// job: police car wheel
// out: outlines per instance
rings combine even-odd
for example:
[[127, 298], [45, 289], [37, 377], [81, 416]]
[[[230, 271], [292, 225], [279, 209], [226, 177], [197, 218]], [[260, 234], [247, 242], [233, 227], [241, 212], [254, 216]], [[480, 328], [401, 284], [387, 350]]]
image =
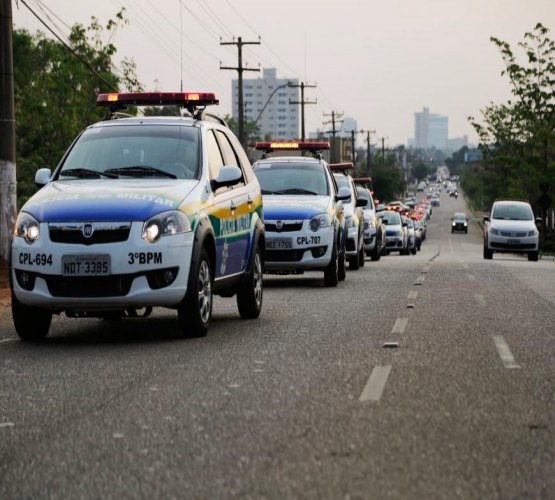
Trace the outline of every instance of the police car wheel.
[[383, 252], [379, 246], [377, 242], [374, 248], [374, 249], [369, 252], [369, 255], [372, 261], [379, 261]]
[[359, 263], [359, 267], [364, 267], [365, 263], [365, 254], [363, 245], [361, 245], [358, 255]]
[[28, 341], [37, 341], [46, 337], [48, 333], [51, 324], [52, 314], [50, 311], [38, 307], [23, 305], [12, 292], [11, 304], [13, 320], [17, 335], [23, 340]]
[[346, 256], [345, 251], [341, 251], [343, 252], [339, 252], [338, 269], [338, 280], [343, 282], [346, 278]]
[[182, 302], [178, 307], [178, 321], [182, 332], [185, 337], [193, 338], [202, 337], [207, 334], [212, 312], [213, 293], [212, 292], [212, 274], [209, 255], [204, 248], [201, 252], [198, 264], [192, 271], [190, 286]]
[[237, 303], [240, 316], [244, 319], [254, 319], [259, 317], [262, 308], [263, 296], [263, 277], [262, 260], [260, 248], [257, 246], [254, 253], [252, 267], [247, 279], [237, 291]]
[[330, 262], [324, 271], [324, 281], [325, 285], [329, 287], [333, 287], [337, 286], [339, 279], [339, 257], [338, 253], [337, 244], [334, 244], [334, 247], [332, 251], [332, 257]]
[[357, 255], [349, 257], [349, 269], [352, 270], [358, 270], [360, 267], [358, 253]]

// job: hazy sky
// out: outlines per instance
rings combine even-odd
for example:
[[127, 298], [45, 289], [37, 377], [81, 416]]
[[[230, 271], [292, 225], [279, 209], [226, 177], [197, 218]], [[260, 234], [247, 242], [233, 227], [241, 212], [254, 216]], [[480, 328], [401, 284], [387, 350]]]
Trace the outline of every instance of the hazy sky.
[[[516, 51], [522, 36], [540, 22], [550, 29], [550, 37], [555, 40], [555, 0], [282, 0], [271, 2], [260, 0], [180, 0], [26, 0], [29, 6], [65, 34], [76, 21], [87, 24], [94, 15], [104, 24], [123, 6], [130, 24], [118, 31], [113, 40], [118, 49], [117, 59], [127, 57], [136, 61], [139, 78], [147, 90], [179, 91], [182, 72], [185, 90], [216, 91], [220, 98], [219, 114], [231, 113], [231, 80], [237, 76], [236, 72], [220, 70], [220, 60], [223, 66], [237, 66], [237, 48], [220, 45], [220, 36], [225, 42], [241, 36], [245, 41], [257, 41], [261, 36], [261, 45], [245, 46], [244, 61], [250, 67], [276, 67], [280, 78], [292, 77], [318, 86], [306, 91], [305, 98], [319, 102], [306, 107], [306, 132], [320, 129], [333, 109], [357, 120], [359, 128], [376, 130], [373, 142], [384, 136], [388, 145], [402, 144], [414, 135], [414, 113], [426, 105], [430, 112], [449, 116], [449, 137], [467, 136], [476, 143], [476, 137], [467, 119], [491, 102], [505, 103], [510, 95], [509, 81], [500, 75], [504, 67], [499, 53], [489, 38], [495, 36], [510, 43]], [[15, 27], [46, 31], [21, 2], [13, 0], [13, 16]], [[245, 77], [256, 78], [259, 73], [245, 72]]]

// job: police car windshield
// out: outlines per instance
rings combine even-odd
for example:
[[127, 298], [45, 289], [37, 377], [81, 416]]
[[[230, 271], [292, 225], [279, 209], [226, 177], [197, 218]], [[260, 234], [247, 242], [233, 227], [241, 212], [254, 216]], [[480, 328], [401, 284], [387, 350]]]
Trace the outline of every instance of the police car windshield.
[[322, 165], [317, 163], [313, 164], [297, 162], [288, 163], [270, 162], [265, 162], [256, 166], [254, 170], [261, 187], [263, 194], [321, 195], [328, 196], [329, 192], [328, 182]]
[[525, 205], [515, 204], [500, 204], [495, 206], [494, 211], [492, 217], [493, 219], [516, 220], [533, 220], [533, 215], [529, 207]]
[[197, 179], [199, 174], [199, 130], [191, 127], [160, 125], [142, 125], [117, 125], [99, 126], [86, 130], [79, 138], [65, 160], [59, 175], [63, 177], [93, 178], [92, 173], [97, 172], [103, 176], [116, 174], [118, 178], [133, 177], [158, 177], [184, 179]]
[[393, 211], [384, 211], [382, 216], [384, 221], [389, 225], [400, 225], [401, 223], [400, 215], [397, 212]]

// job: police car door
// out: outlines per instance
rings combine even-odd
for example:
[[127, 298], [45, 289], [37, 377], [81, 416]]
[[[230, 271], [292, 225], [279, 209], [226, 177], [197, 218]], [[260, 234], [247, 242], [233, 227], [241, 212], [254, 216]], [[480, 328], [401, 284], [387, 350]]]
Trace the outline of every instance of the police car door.
[[[210, 217], [216, 238], [216, 248], [215, 279], [231, 275], [240, 271], [240, 263], [237, 258], [237, 227], [236, 223], [238, 208], [241, 202], [241, 185], [232, 187], [220, 187], [214, 193], [214, 202], [210, 210]], [[216, 139], [217, 130], [207, 130], [207, 145], [210, 179], [216, 179], [222, 166], [226, 162], [221, 145], [222, 141]]]

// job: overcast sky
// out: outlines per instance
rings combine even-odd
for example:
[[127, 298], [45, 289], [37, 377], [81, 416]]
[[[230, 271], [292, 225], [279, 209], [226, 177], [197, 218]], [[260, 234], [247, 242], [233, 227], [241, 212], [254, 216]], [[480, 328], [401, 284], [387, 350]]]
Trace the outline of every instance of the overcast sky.
[[[359, 129], [374, 129], [373, 142], [384, 136], [388, 145], [405, 144], [414, 134], [414, 113], [426, 106], [433, 113], [449, 116], [449, 138], [468, 135], [472, 143], [477, 139], [467, 119], [469, 115], [479, 116], [481, 109], [491, 102], [505, 103], [510, 95], [509, 81], [500, 74], [504, 67], [500, 55], [489, 39], [495, 36], [510, 43], [516, 51], [522, 36], [540, 22], [550, 29], [550, 37], [555, 40], [555, 0], [282, 0], [271, 2], [259, 0], [174, 0], [25, 0], [49, 25], [66, 34], [75, 22], [88, 24], [92, 15], [104, 23], [124, 6], [130, 23], [117, 32], [113, 40], [118, 50], [117, 58], [132, 58], [137, 65], [138, 75], [146, 90], [179, 91], [182, 73], [185, 90], [216, 91], [220, 98], [219, 114], [231, 113], [231, 80], [237, 76], [236, 72], [220, 70], [220, 60], [224, 66], [237, 66], [237, 49], [233, 46], [220, 46], [220, 40], [229, 41], [240, 36], [246, 41], [261, 41], [261, 45], [245, 46], [244, 61], [250, 67], [276, 67], [279, 77], [300, 79], [318, 88], [305, 90], [305, 98], [319, 102], [306, 107], [307, 132], [320, 128], [332, 110], [357, 119]], [[13, 0], [14, 27], [46, 31], [20, 0]], [[245, 77], [256, 78], [258, 73], [245, 72]]]

